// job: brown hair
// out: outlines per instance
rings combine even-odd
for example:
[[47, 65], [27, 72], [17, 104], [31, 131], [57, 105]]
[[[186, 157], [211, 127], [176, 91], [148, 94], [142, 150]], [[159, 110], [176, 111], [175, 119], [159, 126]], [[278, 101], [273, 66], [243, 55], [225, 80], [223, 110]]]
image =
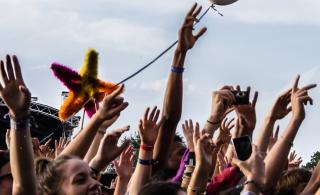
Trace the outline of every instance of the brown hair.
[[175, 195], [180, 191], [182, 191], [181, 187], [177, 184], [172, 183], [168, 182], [154, 182], [156, 183], [151, 183], [147, 184], [142, 188], [138, 194], [139, 195], [164, 195], [162, 194], [169, 195]]
[[53, 160], [50, 160], [46, 158], [40, 158], [35, 161], [35, 165], [37, 178], [39, 183], [38, 189], [40, 195], [58, 195], [59, 193], [60, 186], [61, 182], [61, 174], [58, 170], [59, 167], [66, 162], [71, 159], [74, 159], [74, 157], [65, 155], [63, 155]]
[[284, 172], [281, 177], [278, 181], [276, 188], [276, 195], [292, 194], [296, 194], [297, 191], [296, 191], [299, 186], [301, 186], [301, 184], [306, 184], [310, 180], [311, 174], [312, 173], [307, 170], [302, 168], [294, 168], [296, 169], [291, 169]]

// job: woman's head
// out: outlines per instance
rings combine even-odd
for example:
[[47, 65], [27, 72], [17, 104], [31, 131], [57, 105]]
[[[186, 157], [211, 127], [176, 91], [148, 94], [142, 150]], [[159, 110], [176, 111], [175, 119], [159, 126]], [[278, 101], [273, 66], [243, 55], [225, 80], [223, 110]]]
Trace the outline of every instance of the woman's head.
[[296, 194], [300, 194], [301, 192], [305, 187], [310, 179], [312, 173], [307, 170], [301, 168], [297, 168], [295, 169], [290, 169], [283, 173], [277, 184], [276, 189], [276, 193], [274, 193], [278, 195], [287, 194], [292, 194], [292, 195]]
[[94, 175], [87, 163], [77, 158], [69, 156], [62, 156], [52, 161], [47, 159], [38, 159], [36, 162], [36, 172], [39, 183], [39, 188], [40, 194], [49, 195], [58, 195], [62, 194], [75, 195], [82, 195], [101, 194], [100, 184], [94, 177]]

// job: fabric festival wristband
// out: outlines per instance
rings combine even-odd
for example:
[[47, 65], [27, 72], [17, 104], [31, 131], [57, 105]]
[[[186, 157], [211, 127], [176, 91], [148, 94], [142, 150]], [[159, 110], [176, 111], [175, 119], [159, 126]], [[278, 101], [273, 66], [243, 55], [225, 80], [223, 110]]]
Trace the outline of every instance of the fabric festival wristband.
[[11, 129], [15, 130], [26, 129], [30, 127], [30, 117], [31, 115], [30, 114], [25, 117], [20, 119], [18, 119], [14, 118], [13, 116], [9, 115], [10, 119], [10, 125]]
[[143, 144], [141, 145], [140, 146], [141, 151], [142, 150], [149, 151], [153, 151], [154, 146], [152, 145], [147, 145]]
[[184, 72], [184, 68], [182, 67], [172, 66], [171, 69], [171, 71], [176, 73], [181, 74]]
[[155, 161], [151, 159], [152, 160], [144, 160], [139, 158], [138, 161], [139, 164], [149, 166], [155, 164]]

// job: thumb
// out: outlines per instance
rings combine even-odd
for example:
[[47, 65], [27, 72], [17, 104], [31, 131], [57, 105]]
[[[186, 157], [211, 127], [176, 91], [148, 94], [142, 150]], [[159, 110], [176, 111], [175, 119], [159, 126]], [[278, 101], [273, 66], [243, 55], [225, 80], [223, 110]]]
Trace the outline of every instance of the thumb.
[[237, 167], [241, 169], [242, 165], [242, 161], [238, 159], [234, 158], [233, 157], [231, 164], [233, 165], [231, 166]]
[[120, 150], [121, 152], [127, 148], [128, 148], [129, 144], [130, 144], [130, 140], [125, 140], [119, 148], [119, 152]]
[[26, 98], [29, 102], [31, 98], [31, 93], [30, 92], [25, 86], [21, 85], [19, 87], [19, 91], [23, 93], [26, 97]]

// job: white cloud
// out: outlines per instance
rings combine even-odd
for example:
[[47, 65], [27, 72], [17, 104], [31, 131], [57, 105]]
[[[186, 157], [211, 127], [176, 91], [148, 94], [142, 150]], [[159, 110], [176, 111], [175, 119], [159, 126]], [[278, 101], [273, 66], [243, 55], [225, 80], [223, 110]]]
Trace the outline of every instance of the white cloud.
[[[167, 78], [160, 78], [162, 79], [154, 80], [149, 82], [145, 82], [140, 84], [139, 89], [143, 91], [162, 92], [164, 91], [166, 86], [167, 80]], [[184, 78], [186, 79], [183, 79], [184, 90], [184, 94], [190, 96], [194, 95], [194, 93], [197, 97], [200, 94], [204, 94], [205, 92], [205, 90], [204, 89], [200, 89], [196, 84], [191, 82], [188, 78]]]
[[312, 0], [280, 0], [240, 0], [233, 5], [223, 8], [219, 7], [226, 17], [230, 17], [238, 21], [249, 23], [267, 23], [274, 24], [272, 23], [287, 24], [312, 25], [320, 25], [320, 14], [319, 9], [320, 5], [320, 1]]
[[[67, 43], [71, 43], [77, 46], [87, 47], [93, 45], [103, 48], [113, 49], [115, 51], [128, 52], [140, 55], [147, 54], [152, 51], [155, 47], [160, 48], [165, 48], [167, 41], [166, 32], [150, 23], [147, 25], [139, 21], [129, 17], [111, 16], [106, 13], [97, 12], [96, 14], [90, 11], [102, 10], [104, 7], [96, 7], [86, 10], [84, 4], [81, 10], [73, 9], [71, 5], [63, 7], [53, 6], [51, 1], [16, 1], [1, 2], [0, 6], [2, 10], [0, 13], [0, 25], [5, 28], [0, 32], [1, 37], [11, 36], [16, 40], [38, 44], [41, 42], [56, 44], [63, 47], [64, 39]], [[64, 1], [60, 3], [64, 6]], [[91, 13], [87, 15], [85, 11]], [[53, 7], [50, 9], [50, 4]]]
[[148, 91], [159, 92], [164, 91], [166, 85], [167, 79], [168, 78], [161, 78], [163, 79], [154, 80], [150, 82], [146, 82], [142, 83], [141, 84], [139, 88], [140, 88], [140, 90], [144, 91]]

